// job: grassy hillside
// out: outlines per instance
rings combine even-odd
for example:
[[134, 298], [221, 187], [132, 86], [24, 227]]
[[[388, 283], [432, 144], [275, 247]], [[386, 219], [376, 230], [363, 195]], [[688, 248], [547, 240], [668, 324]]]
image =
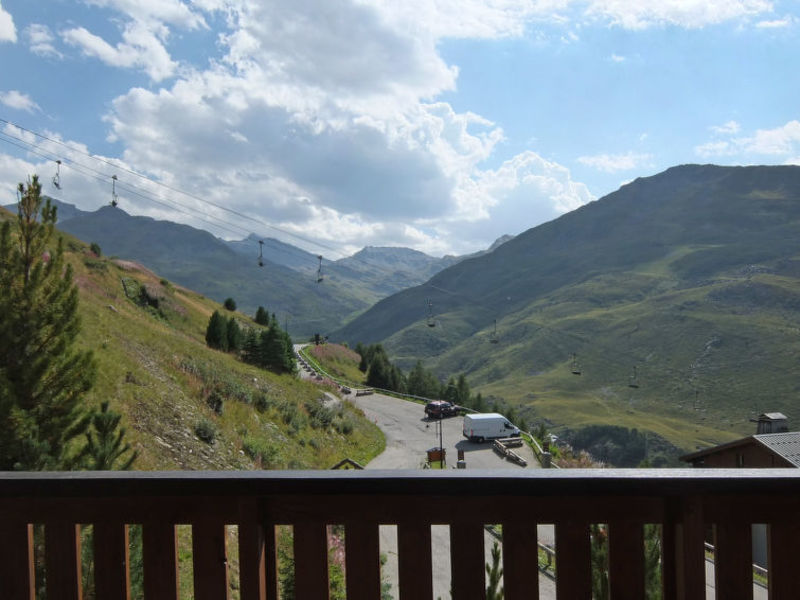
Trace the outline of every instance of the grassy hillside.
[[[465, 372], [473, 389], [520, 405], [528, 420], [544, 420], [554, 426], [574, 429], [593, 422], [652, 430], [684, 450], [725, 441], [754, 431], [749, 419], [759, 412], [779, 410], [794, 418], [795, 428], [800, 418], [796, 401], [800, 336], [800, 167], [729, 168], [689, 165], [626, 185], [617, 192], [519, 236], [487, 255], [465, 261], [441, 272], [424, 285], [383, 300], [331, 338], [351, 343], [381, 341], [394, 359], [407, 369], [419, 358], [443, 376]], [[432, 300], [436, 327], [426, 326], [427, 300]], [[495, 318], [501, 343], [489, 343]], [[576, 354], [581, 375], [572, 375], [572, 353]]]
[[314, 333], [326, 333], [356, 312], [364, 309], [369, 305], [344, 285], [326, 279], [323, 285], [317, 284], [315, 274], [300, 273], [270, 261], [266, 253], [263, 267], [257, 266], [258, 246], [256, 241], [250, 243], [250, 256], [235, 251], [209, 233], [184, 225], [129, 215], [120, 209], [107, 206], [94, 212], [81, 214], [64, 222], [61, 229], [88, 243], [97, 242], [105, 253], [140, 262], [161, 275], [221, 302], [228, 297], [233, 297], [241, 310], [253, 315], [260, 304], [277, 314], [281, 323], [287, 322], [289, 331], [294, 335], [306, 338]]
[[[135, 263], [95, 257], [84, 244], [66, 235], [67, 260], [75, 267], [75, 279], [80, 291], [80, 312], [83, 326], [78, 345], [93, 350], [99, 367], [97, 383], [85, 400], [91, 406], [109, 399], [112, 409], [123, 414], [127, 438], [140, 453], [136, 469], [326, 468], [347, 456], [364, 463], [381, 451], [384, 443], [381, 432], [351, 405], [327, 399], [322, 388], [289, 376], [279, 376], [242, 363], [231, 355], [206, 348], [204, 337], [210, 313], [222, 307], [201, 295], [171, 283]], [[213, 444], [201, 440], [196, 433], [200, 424], [215, 433]], [[209, 397], [222, 400], [221, 415], [212, 409]], [[248, 316], [236, 313], [242, 326], [255, 326]], [[10, 215], [3, 210], [2, 219]]]

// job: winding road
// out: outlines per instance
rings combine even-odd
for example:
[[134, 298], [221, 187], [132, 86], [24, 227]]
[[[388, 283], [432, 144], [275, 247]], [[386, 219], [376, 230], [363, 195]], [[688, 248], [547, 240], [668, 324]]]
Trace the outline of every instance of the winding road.
[[[422, 469], [427, 449], [439, 446], [438, 422], [426, 418], [421, 404], [383, 395], [378, 393], [360, 396], [351, 393], [343, 396], [363, 410], [366, 416], [380, 427], [386, 438], [386, 450], [367, 464], [367, 469]], [[441, 419], [443, 447], [446, 451], [446, 463], [449, 469], [455, 467], [458, 450], [464, 450], [466, 469], [518, 469], [522, 467], [499, 456], [488, 443], [478, 444], [464, 439], [461, 430], [463, 419], [458, 417]], [[450, 538], [448, 525], [433, 525], [431, 529], [433, 564], [433, 599], [450, 599]], [[395, 526], [381, 526], [380, 549], [388, 558], [383, 570], [391, 585], [393, 598], [398, 598], [397, 539]], [[556, 600], [555, 581], [539, 572], [539, 596], [541, 600]], [[706, 561], [706, 600], [715, 599], [713, 561]], [[538, 542], [554, 545], [553, 525], [543, 524], [538, 526]], [[514, 449], [528, 461], [528, 468], [541, 468], [529, 446]], [[766, 599], [767, 593], [764, 587], [754, 584], [753, 591], [754, 600]], [[494, 539], [487, 531], [485, 535], [485, 557], [490, 558]], [[313, 376], [301, 370], [303, 378]]]

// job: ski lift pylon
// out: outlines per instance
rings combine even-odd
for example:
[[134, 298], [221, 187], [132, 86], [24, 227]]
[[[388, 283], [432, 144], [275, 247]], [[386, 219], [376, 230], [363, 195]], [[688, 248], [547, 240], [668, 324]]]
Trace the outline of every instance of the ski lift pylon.
[[258, 264], [259, 268], [264, 266], [263, 259], [263, 244], [264, 244], [263, 240], [259, 240], [259, 247]]
[[115, 185], [118, 178], [115, 173], [111, 178], [112, 180], [112, 198], [110, 204], [113, 207], [117, 207], [118, 203], [118, 196], [115, 189]]
[[57, 166], [56, 172], [52, 179], [53, 186], [57, 189], [61, 191], [60, 174], [60, 166], [62, 163], [61, 159], [55, 161]]
[[324, 280], [324, 276], [322, 270], [322, 263], [323, 257], [322, 255], [318, 255], [319, 265], [317, 273], [317, 278], [315, 282], [320, 283]]
[[495, 319], [494, 322], [494, 329], [492, 334], [490, 336], [490, 340], [489, 338], [490, 343], [495, 344], [499, 343], [499, 340], [497, 332], [497, 319]]

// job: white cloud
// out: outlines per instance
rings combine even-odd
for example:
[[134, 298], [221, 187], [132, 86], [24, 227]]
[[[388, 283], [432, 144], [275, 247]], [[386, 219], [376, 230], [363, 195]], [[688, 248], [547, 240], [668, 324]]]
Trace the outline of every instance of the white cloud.
[[612, 62], [619, 63], [625, 62], [626, 58], [627, 57], [615, 54], [612, 54], [610, 58]]
[[0, 4], [0, 42], [10, 42], [15, 43], [17, 40], [16, 28], [12, 17], [10, 13], [3, 9], [2, 4]]
[[734, 137], [733, 134], [738, 133], [738, 129], [731, 131], [730, 139], [717, 140], [702, 144], [695, 147], [695, 153], [704, 158], [710, 158], [728, 156], [743, 156], [747, 155], [756, 156], [785, 157], [785, 160], [790, 161], [800, 152], [800, 121], [792, 120], [779, 127], [768, 129], [760, 129], [751, 135]]
[[734, 135], [738, 133], [741, 128], [739, 123], [735, 121], [731, 120], [722, 125], [718, 126], [711, 126], [710, 129], [713, 133], [720, 135]]
[[731, 21], [752, 18], [772, 11], [772, 2], [764, 0], [590, 0], [586, 14], [605, 20], [614, 25], [629, 29], [637, 30], [655, 26], [671, 25], [687, 28], [699, 28]]
[[363, 0], [364, 3], [378, 8], [387, 20], [408, 31], [423, 31], [434, 38], [489, 38], [514, 37], [523, 34], [527, 23], [538, 18], [546, 19], [550, 22], [565, 22], [566, 18], [562, 13], [570, 1], [560, 0], [410, 0], [402, 2], [391, 0]]
[[53, 45], [55, 38], [48, 26], [34, 23], [27, 27], [25, 31], [28, 39], [31, 52], [40, 56], [62, 58], [63, 56]]
[[463, 243], [476, 239], [484, 239], [489, 243], [504, 234], [516, 234], [595, 200], [585, 185], [573, 180], [568, 169], [531, 151], [525, 151], [506, 161], [497, 169], [483, 171], [475, 174], [469, 186], [460, 191], [472, 199], [470, 204], [463, 204], [472, 212], [454, 215], [451, 219], [432, 224], [441, 238], [450, 240], [459, 253], [468, 251], [469, 247]]
[[173, 75], [177, 65], [170, 57], [158, 36], [166, 36], [165, 30], [161, 28], [152, 29], [139, 22], [131, 22], [126, 25], [122, 34], [124, 40], [114, 47], [100, 37], [81, 27], [65, 30], [60, 33], [66, 43], [80, 48], [85, 55], [94, 57], [111, 66], [127, 68], [138, 68], [144, 70], [152, 80], [157, 82]]
[[0, 91], [0, 103], [13, 109], [27, 111], [25, 112], [33, 113], [40, 110], [39, 106], [27, 95], [16, 90], [9, 90], [11, 91], [4, 92]]
[[645, 153], [628, 152], [623, 154], [603, 154], [591, 156], [582, 156], [577, 159], [580, 163], [604, 172], [611, 173], [635, 169], [649, 164], [652, 160], [652, 155]]
[[706, 159], [728, 155], [735, 152], [733, 143], [726, 141], [712, 141], [696, 146], [694, 149], [695, 153], [699, 156]]
[[[109, 7], [128, 15], [135, 21], [147, 23], [164, 23], [179, 26], [187, 29], [206, 28], [207, 24], [201, 15], [179, 0], [86, 0], [88, 4], [104, 7]], [[207, 9], [213, 8], [209, 5]], [[222, 5], [217, 6], [221, 9]]]
[[756, 25], [757, 28], [766, 29], [777, 29], [789, 27], [795, 24], [796, 20], [794, 16], [788, 15], [781, 19], [760, 21]]

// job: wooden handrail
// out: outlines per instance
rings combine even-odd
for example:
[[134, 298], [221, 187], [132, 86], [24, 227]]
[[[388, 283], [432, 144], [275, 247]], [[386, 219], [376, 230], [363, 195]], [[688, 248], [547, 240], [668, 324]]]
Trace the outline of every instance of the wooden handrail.
[[48, 598], [80, 598], [80, 537], [76, 531], [77, 524], [96, 525], [95, 588], [123, 598], [128, 581], [126, 525], [142, 523], [145, 598], [177, 598], [176, 524], [192, 525], [195, 598], [225, 598], [229, 576], [224, 525], [238, 525], [241, 598], [259, 600], [277, 598], [275, 525], [286, 524], [294, 526], [296, 576], [303, 599], [327, 598], [327, 551], [325, 525], [344, 524], [348, 598], [380, 599], [380, 583], [377, 535], [380, 523], [398, 525], [400, 598], [431, 597], [431, 524], [450, 525], [453, 598], [483, 598], [483, 524], [503, 524], [506, 598], [536, 587], [537, 546], [533, 534], [537, 523], [555, 523], [558, 573], [556, 584], [560, 597], [584, 597], [591, 584], [589, 524], [608, 523], [611, 597], [639, 597], [644, 587], [641, 536], [643, 523], [663, 523], [663, 581], [665, 598], [705, 598], [705, 544], [708, 527], [715, 528], [718, 588], [730, 597], [745, 597], [752, 582], [748, 549], [750, 523], [768, 523], [770, 534], [769, 584], [771, 598], [791, 597], [800, 586], [800, 572], [793, 564], [800, 548], [800, 471], [794, 469], [732, 470], [717, 469], [577, 470], [485, 471], [481, 470], [417, 471], [150, 472], [0, 473], [0, 598], [33, 599], [33, 524], [45, 524]]

